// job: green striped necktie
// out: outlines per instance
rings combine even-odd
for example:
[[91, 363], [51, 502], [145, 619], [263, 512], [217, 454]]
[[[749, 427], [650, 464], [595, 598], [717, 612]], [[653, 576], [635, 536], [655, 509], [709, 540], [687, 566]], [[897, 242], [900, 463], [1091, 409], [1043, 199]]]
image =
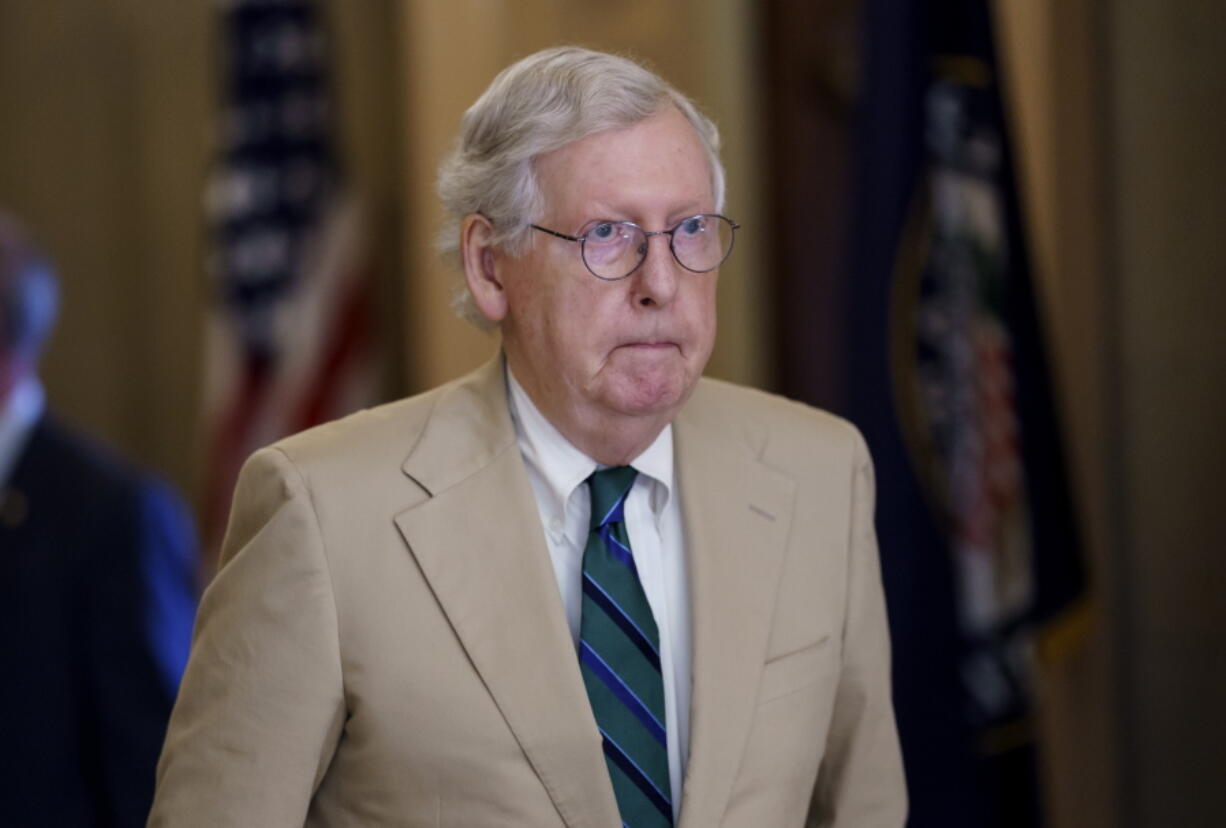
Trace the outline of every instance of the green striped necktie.
[[624, 520], [624, 504], [638, 472], [630, 466], [597, 470], [588, 480], [591, 496], [590, 532], [584, 553], [579, 656], [582, 676], [603, 741], [604, 754], [622, 820], [625, 828], [653, 828], [673, 825], [663, 685], [657, 626], [637, 573]]

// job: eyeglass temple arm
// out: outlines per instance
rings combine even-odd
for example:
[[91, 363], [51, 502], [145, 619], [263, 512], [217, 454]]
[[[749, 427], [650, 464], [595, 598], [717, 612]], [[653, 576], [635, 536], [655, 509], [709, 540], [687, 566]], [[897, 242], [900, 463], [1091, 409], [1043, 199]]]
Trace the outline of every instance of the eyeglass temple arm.
[[532, 228], [563, 239], [575, 242], [579, 242], [583, 241], [585, 237], [577, 237], [569, 235], [534, 224], [528, 225]]

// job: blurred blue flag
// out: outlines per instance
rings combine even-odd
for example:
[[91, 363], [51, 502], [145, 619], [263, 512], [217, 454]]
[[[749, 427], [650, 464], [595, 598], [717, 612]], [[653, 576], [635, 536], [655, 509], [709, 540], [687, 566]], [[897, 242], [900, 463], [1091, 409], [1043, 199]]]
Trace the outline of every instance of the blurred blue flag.
[[1033, 826], [1041, 824], [1033, 698], [1035, 634], [1071, 607], [1085, 591], [1080, 549], [1029, 270], [986, 0], [867, 0], [850, 284], [846, 290], [846, 413], [864, 432], [877, 464], [879, 492], [877, 519], [895, 655], [895, 698], [911, 796], [912, 828], [972, 826]]

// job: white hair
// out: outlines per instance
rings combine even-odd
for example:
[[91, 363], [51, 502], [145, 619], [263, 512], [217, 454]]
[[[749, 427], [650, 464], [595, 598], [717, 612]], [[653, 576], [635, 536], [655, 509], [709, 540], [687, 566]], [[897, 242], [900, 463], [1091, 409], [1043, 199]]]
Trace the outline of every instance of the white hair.
[[[464, 115], [455, 148], [440, 166], [437, 188], [447, 216], [437, 245], [452, 264], [461, 265], [460, 224], [466, 215], [479, 213], [491, 222], [494, 231], [493, 242], [516, 256], [524, 250], [531, 223], [539, 220], [545, 206], [534, 168], [535, 159], [595, 133], [633, 126], [673, 104], [692, 124], [707, 152], [716, 211], [723, 210], [726, 177], [719, 156], [719, 130], [687, 97], [638, 62], [627, 58], [567, 45], [535, 53], [504, 69]], [[486, 329], [492, 326], [476, 307], [462, 277], [452, 303], [458, 315]]]

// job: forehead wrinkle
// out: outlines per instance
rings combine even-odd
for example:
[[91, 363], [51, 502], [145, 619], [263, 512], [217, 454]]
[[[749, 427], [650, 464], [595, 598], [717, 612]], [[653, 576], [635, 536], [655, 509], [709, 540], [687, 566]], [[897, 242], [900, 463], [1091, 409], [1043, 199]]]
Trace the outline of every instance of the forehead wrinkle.
[[[641, 225], [685, 217], [715, 209], [710, 162], [695, 131], [679, 112], [667, 111], [627, 128], [593, 134], [533, 161], [549, 220], [572, 223], [568, 228], [574, 232], [590, 221], [602, 219], [634, 222]], [[662, 136], [657, 132], [650, 141], [640, 130], [648, 124], [661, 125], [661, 119], [679, 119], [685, 130]], [[628, 165], [626, 151], [637, 157]]]
[[576, 216], [582, 223], [599, 219], [618, 221], [630, 221], [642, 225], [644, 221], [665, 220], [677, 220], [701, 213], [714, 211], [713, 194], [704, 180], [700, 193], [684, 192], [691, 188], [675, 186], [667, 187], [654, 186], [627, 190], [629, 182], [622, 181], [621, 188], [625, 192], [603, 193], [583, 198], [577, 209], [581, 216]]
[[589, 226], [602, 221], [621, 222], [630, 222], [648, 231], [671, 229], [678, 223], [690, 217], [704, 213], [710, 212], [710, 208], [703, 208], [701, 200], [691, 199], [659, 214], [665, 216], [661, 226], [655, 226], [654, 216], [645, 214], [640, 207], [629, 207], [613, 206], [614, 202], [595, 201], [573, 220], [567, 218], [561, 220], [570, 224], [570, 228], [576, 235]]

